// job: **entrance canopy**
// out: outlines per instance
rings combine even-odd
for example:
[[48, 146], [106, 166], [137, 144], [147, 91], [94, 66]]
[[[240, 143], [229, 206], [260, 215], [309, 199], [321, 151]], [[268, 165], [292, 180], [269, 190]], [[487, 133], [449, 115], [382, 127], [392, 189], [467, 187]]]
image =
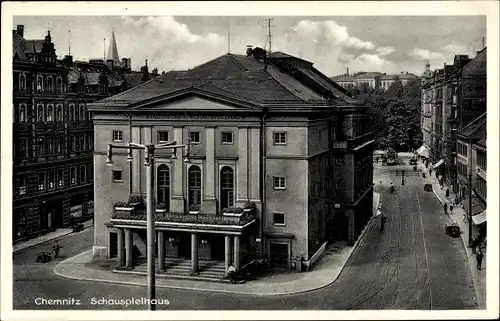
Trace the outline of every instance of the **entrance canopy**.
[[482, 224], [486, 222], [486, 210], [485, 210], [479, 214], [475, 215], [472, 216], [472, 218], [474, 225], [478, 225]]
[[416, 150], [416, 152], [419, 156], [426, 148], [423, 144], [421, 147]]
[[[486, 210], [486, 208], [484, 204], [474, 196], [472, 196], [472, 213], [473, 217], [478, 214]], [[462, 205], [464, 209], [468, 214], [469, 212], [469, 198], [467, 198], [462, 201]]]
[[434, 168], [434, 169], [438, 167], [444, 163], [444, 161], [445, 160], [441, 159], [431, 167], [433, 168]]

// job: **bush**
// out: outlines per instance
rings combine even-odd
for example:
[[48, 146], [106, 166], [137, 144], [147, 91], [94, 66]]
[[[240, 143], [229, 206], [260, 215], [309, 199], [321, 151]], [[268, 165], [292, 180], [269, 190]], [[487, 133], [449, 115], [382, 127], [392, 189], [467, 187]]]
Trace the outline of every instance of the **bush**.
[[256, 208], [256, 204], [253, 202], [247, 202], [244, 207], [246, 209], [254, 209]]
[[166, 208], [166, 205], [163, 203], [158, 204], [156, 205], [156, 209], [163, 210], [167, 209]]
[[198, 205], [193, 205], [190, 207], [190, 211], [198, 211], [200, 210], [200, 206]]
[[130, 195], [129, 198], [128, 202], [129, 204], [138, 203], [143, 203], [143, 199], [142, 196], [134, 195]]
[[130, 207], [130, 205], [126, 202], [116, 202], [115, 204], [114, 202], [114, 207]]

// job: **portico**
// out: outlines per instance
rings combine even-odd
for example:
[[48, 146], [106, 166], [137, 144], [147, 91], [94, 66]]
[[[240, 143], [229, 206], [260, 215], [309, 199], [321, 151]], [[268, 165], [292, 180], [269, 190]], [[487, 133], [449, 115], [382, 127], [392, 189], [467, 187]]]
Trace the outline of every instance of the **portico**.
[[[158, 272], [163, 272], [169, 268], [165, 263], [165, 257], [185, 257], [188, 253], [191, 265], [191, 274], [196, 275], [199, 271], [199, 263], [200, 259], [209, 260], [221, 258], [218, 256], [214, 256], [212, 252], [212, 248], [216, 247], [221, 243], [213, 244], [208, 240], [219, 239], [224, 242], [224, 263], [225, 273], [227, 273], [228, 267], [232, 264], [238, 271], [241, 267], [241, 242], [242, 238], [247, 239], [249, 227], [256, 221], [253, 217], [250, 217], [245, 224], [239, 225], [192, 224], [188, 223], [156, 222], [156, 243], [158, 263]], [[134, 268], [134, 262], [133, 254], [134, 242], [133, 234], [145, 230], [145, 222], [139, 220], [135, 220], [131, 216], [132, 220], [113, 219], [108, 224], [109, 233], [117, 233], [117, 252], [116, 263], [119, 268]], [[182, 244], [178, 239], [181, 237], [186, 240], [187, 235], [190, 239], [189, 252], [179, 248]]]

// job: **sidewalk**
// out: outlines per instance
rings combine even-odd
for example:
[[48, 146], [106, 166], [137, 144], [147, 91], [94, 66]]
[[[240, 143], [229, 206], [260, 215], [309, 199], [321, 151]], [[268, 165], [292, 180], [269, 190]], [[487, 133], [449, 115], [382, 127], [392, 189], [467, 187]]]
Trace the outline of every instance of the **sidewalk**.
[[[312, 271], [300, 273], [285, 273], [267, 276], [242, 284], [234, 285], [234, 284], [170, 278], [160, 276], [156, 277], [156, 286], [163, 288], [185, 289], [198, 291], [230, 293], [262, 296], [292, 294], [312, 291], [329, 285], [336, 281], [348, 260], [356, 248], [359, 242], [372, 224], [374, 216], [370, 220], [354, 245], [350, 246], [333, 243], [325, 250], [325, 254]], [[105, 268], [93, 259], [91, 251], [87, 251], [59, 263], [54, 269], [54, 273], [65, 278], [80, 280], [146, 286], [146, 276], [111, 272], [111, 268]], [[373, 196], [377, 199], [377, 205], [374, 201], [374, 212], [378, 208], [378, 194]], [[114, 264], [115, 260], [105, 260], [109, 263]]]
[[[30, 248], [35, 246], [46, 242], [72, 233], [72, 227], [66, 228], [56, 229], [55, 231], [47, 233], [41, 236], [17, 243], [13, 245], [13, 253], [25, 249]], [[90, 219], [82, 223], [84, 224], [84, 229], [88, 228], [93, 226], [93, 219]]]
[[[464, 222], [464, 217], [465, 211], [459, 204], [458, 206], [454, 205], [452, 213], [448, 209], [448, 215], [453, 222], [457, 223], [461, 231], [461, 236], [468, 258], [478, 303], [479, 309], [486, 309], [486, 253], [486, 249], [483, 249], [484, 257], [482, 270], [477, 270], [476, 260], [475, 256], [472, 252], [472, 249], [468, 247], [469, 227], [468, 222]], [[419, 161], [418, 165], [421, 171], [426, 173], [426, 180], [432, 183], [433, 192], [441, 204], [447, 203], [449, 208], [455, 198], [455, 194], [451, 190], [451, 188], [445, 184], [442, 190], [440, 186], [434, 172], [432, 176], [429, 175], [429, 171], [425, 167], [423, 163]], [[450, 188], [449, 198], [445, 196], [447, 188]]]

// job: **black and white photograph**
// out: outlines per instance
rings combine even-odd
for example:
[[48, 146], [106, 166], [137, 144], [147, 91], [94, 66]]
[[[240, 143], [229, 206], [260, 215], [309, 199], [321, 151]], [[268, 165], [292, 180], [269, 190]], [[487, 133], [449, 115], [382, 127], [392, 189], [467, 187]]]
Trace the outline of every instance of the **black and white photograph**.
[[2, 3], [2, 217], [2, 320], [194, 319], [439, 318], [498, 318], [498, 215], [499, 3], [494, 1], [362, 2], [106, 2]]

